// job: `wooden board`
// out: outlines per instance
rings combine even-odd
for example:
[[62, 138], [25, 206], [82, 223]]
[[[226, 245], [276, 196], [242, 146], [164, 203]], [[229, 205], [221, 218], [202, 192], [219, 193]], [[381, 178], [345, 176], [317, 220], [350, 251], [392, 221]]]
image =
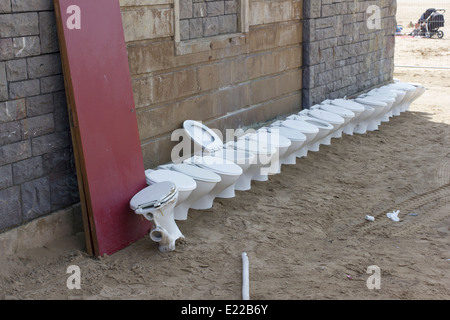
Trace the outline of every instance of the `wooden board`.
[[136, 116], [119, 0], [54, 0], [63, 69], [77, 172], [84, 222], [88, 252], [97, 256], [114, 253], [141, 238], [150, 230], [152, 224], [134, 213], [129, 207], [129, 200], [146, 185], [144, 167]]

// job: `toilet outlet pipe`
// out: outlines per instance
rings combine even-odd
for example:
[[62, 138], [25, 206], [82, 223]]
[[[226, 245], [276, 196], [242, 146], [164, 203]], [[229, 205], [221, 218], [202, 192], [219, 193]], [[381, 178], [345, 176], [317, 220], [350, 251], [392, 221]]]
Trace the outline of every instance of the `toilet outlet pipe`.
[[172, 235], [164, 228], [160, 226], [155, 226], [150, 232], [150, 237], [151, 239], [159, 244], [158, 248], [160, 252], [166, 253], [175, 250], [175, 243], [177, 239], [183, 237], [177, 237]]
[[245, 300], [250, 300], [249, 293], [249, 262], [248, 257], [246, 252], [242, 252], [242, 272], [243, 278], [242, 295], [242, 299]]

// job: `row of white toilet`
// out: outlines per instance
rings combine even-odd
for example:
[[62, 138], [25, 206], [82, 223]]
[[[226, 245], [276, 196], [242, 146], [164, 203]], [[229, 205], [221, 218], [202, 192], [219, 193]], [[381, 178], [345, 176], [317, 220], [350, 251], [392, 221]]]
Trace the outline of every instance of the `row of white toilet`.
[[174, 250], [176, 240], [184, 237], [175, 220], [187, 220], [189, 209], [203, 210], [212, 208], [214, 198], [233, 198], [236, 190], [243, 191], [251, 189], [251, 181], [267, 181], [269, 175], [280, 173], [281, 166], [295, 164], [297, 158], [305, 157], [309, 151], [319, 151], [320, 145], [329, 145], [332, 138], [339, 138], [344, 133], [350, 135], [361, 134], [378, 129], [381, 122], [389, 121], [390, 117], [399, 115], [409, 109], [410, 104], [426, 91], [422, 85], [396, 81], [382, 87], [372, 90], [353, 99], [342, 99], [328, 100], [292, 115], [283, 120], [274, 122], [269, 126], [263, 127], [254, 132], [246, 133], [234, 141], [224, 143], [214, 131], [197, 121], [188, 120], [184, 122], [183, 127], [187, 135], [194, 143], [202, 148], [202, 153], [193, 156], [178, 164], [170, 163], [145, 171], [148, 186], [133, 197], [130, 202], [131, 209], [137, 214], [141, 214], [146, 218], [153, 221], [153, 228], [150, 233], [151, 240], [159, 243], [159, 251], [166, 252]]

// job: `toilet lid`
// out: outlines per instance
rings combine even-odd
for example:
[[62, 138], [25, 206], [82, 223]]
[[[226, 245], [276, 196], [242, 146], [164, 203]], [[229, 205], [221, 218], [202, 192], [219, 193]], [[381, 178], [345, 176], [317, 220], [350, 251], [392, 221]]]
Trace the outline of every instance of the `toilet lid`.
[[144, 209], [154, 207], [156, 208], [173, 198], [177, 193], [177, 189], [174, 183], [166, 181], [160, 183], [154, 184], [143, 189], [134, 196], [130, 201], [130, 208], [134, 211], [140, 208]]
[[212, 182], [216, 183], [221, 181], [221, 180], [220, 176], [213, 172], [212, 171], [203, 169], [195, 165], [187, 164], [182, 164], [184, 163], [180, 164], [177, 164], [172, 166], [171, 170], [173, 170], [189, 176], [196, 180], [208, 182]]
[[286, 137], [292, 141], [306, 141], [306, 136], [298, 130], [293, 129], [283, 126], [279, 126], [281, 127], [273, 127], [271, 128], [271, 132], [275, 131], [273, 130], [278, 130], [278, 133], [282, 136]]
[[274, 146], [270, 146], [262, 144], [260, 144], [256, 141], [249, 138], [243, 137], [239, 139], [235, 142], [231, 141], [226, 144], [227, 147], [230, 148], [249, 152], [256, 155], [266, 155], [275, 154], [277, 150]]
[[281, 135], [269, 132], [266, 130], [261, 130], [263, 131], [258, 131], [254, 134], [250, 136], [251, 141], [252, 140], [257, 141], [261, 144], [266, 145], [272, 145], [272, 144], [276, 147], [285, 148], [290, 146], [291, 145], [291, 141], [287, 138]]
[[394, 97], [398, 94], [393, 91], [396, 89], [391, 89], [387, 88], [385, 89], [375, 89], [368, 92], [367, 95], [371, 96], [374, 95], [386, 96], [390, 97]]
[[220, 157], [206, 156], [194, 156], [194, 157], [184, 160], [185, 163], [191, 163], [203, 168], [207, 169], [219, 174], [232, 175], [241, 175], [243, 171], [241, 167], [233, 162], [226, 159]]
[[323, 105], [321, 105], [320, 108], [326, 111], [337, 114], [337, 115], [348, 118], [353, 118], [355, 115], [352, 111], [344, 108], [333, 105], [327, 104]]
[[285, 127], [294, 129], [304, 133], [318, 133], [319, 131], [318, 127], [305, 121], [298, 119], [300, 120], [286, 120], [282, 122], [282, 126], [286, 126]]
[[381, 92], [369, 92], [367, 96], [365, 97], [372, 97], [376, 99], [377, 100], [384, 102], [388, 102], [390, 103], [395, 101], [395, 100], [394, 96], [386, 95], [385, 93]]
[[335, 124], [342, 124], [344, 123], [344, 119], [340, 116], [336, 114], [334, 114], [330, 112], [318, 109], [312, 109], [314, 110], [310, 110], [309, 114], [312, 116], [330, 123]]
[[158, 169], [156, 170], [146, 170], [145, 173], [147, 183], [152, 184], [168, 181], [173, 182], [177, 187], [178, 191], [189, 191], [194, 190], [197, 186], [195, 180], [188, 176], [184, 174], [175, 171], [162, 169]]
[[207, 150], [213, 151], [223, 148], [223, 142], [217, 134], [209, 128], [201, 123], [197, 121], [191, 120], [187, 120], [183, 122], [183, 127], [186, 133], [190, 136], [192, 140], [203, 148]]
[[221, 157], [235, 163], [250, 163], [255, 157], [255, 155], [251, 153], [244, 150], [227, 148], [225, 148], [220, 151], [215, 153], [215, 156]]
[[380, 107], [386, 107], [387, 105], [386, 103], [379, 100], [375, 100], [377, 99], [373, 97], [362, 97], [364, 98], [359, 98], [355, 99], [356, 102], [371, 106]]
[[392, 88], [382, 87], [375, 90], [373, 91], [375, 92], [382, 93], [386, 93], [391, 96], [395, 97], [402, 96], [403, 96], [407, 93], [403, 90]]
[[352, 111], [360, 112], [364, 111], [364, 106], [363, 106], [360, 104], [350, 100], [342, 99], [336, 99], [329, 101], [334, 105], [351, 110]]
[[415, 86], [405, 83], [395, 82], [397, 83], [394, 83], [386, 85], [388, 87], [392, 88], [396, 88], [408, 91], [415, 91], [417, 88]]

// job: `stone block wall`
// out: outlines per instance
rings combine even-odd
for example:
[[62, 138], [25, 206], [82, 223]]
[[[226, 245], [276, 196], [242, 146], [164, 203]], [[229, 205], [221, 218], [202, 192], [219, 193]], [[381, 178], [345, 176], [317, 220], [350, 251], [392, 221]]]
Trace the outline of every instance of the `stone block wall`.
[[[379, 86], [391, 80], [393, 76], [394, 50], [395, 41], [394, 36], [396, 24], [396, 0], [361, 1], [353, 0], [304, 0], [304, 48], [303, 63], [304, 67], [303, 80], [303, 106], [307, 108], [326, 99], [330, 99], [348, 96], [375, 86]], [[378, 12], [372, 11], [368, 6], [376, 6], [379, 10]], [[372, 20], [378, 15], [380, 19], [376, 21]]]
[[70, 128], [68, 123], [66, 102], [52, 0], [0, 0], [0, 232], [46, 215], [79, 202], [77, 183], [71, 148]]
[[180, 6], [180, 34], [181, 40], [185, 40], [218, 35], [221, 34], [234, 33], [238, 32], [238, 12], [240, 1], [238, 0], [223, 0], [217, 1], [195, 0], [179, 0]]

